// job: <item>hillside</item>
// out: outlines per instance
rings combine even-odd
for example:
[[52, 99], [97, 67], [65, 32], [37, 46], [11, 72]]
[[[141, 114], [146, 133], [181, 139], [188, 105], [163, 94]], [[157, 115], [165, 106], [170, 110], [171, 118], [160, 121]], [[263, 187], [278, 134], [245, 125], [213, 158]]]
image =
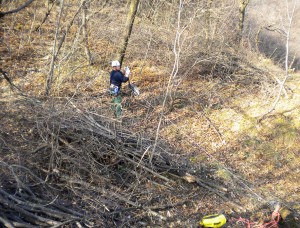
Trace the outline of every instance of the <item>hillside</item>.
[[[268, 57], [274, 59], [275, 64], [284, 64], [286, 40], [286, 36], [288, 29], [288, 23], [287, 23], [289, 16], [292, 20], [291, 34], [289, 37], [289, 46], [291, 50], [290, 55], [292, 68], [299, 70], [299, 51], [298, 44], [300, 40], [299, 36], [300, 32], [298, 23], [299, 23], [300, 16], [297, 10], [300, 6], [300, 2], [296, 1], [287, 1], [287, 2], [272, 0], [264, 1], [258, 0], [254, 0], [249, 2], [249, 7], [247, 13], [248, 17], [247, 18], [248, 36], [252, 36], [256, 40], [258, 35], [260, 38], [259, 43], [253, 44], [253, 47], [257, 48]], [[294, 5], [295, 3], [295, 11], [293, 14]]]
[[[81, 2], [69, 0], [52, 6], [49, 16], [43, 21], [47, 9], [43, 3], [36, 1], [20, 12], [0, 18], [1, 28], [1, 69], [7, 71], [11, 84], [4, 77], [0, 77], [0, 151], [1, 155], [0, 198], [0, 225], [6, 227], [197, 227], [203, 216], [218, 213], [224, 213], [228, 219], [227, 227], [245, 227], [249, 218], [253, 226], [278, 224], [271, 216], [277, 203], [290, 214], [287, 220], [283, 214], [278, 227], [299, 227], [300, 193], [299, 147], [300, 135], [299, 105], [300, 101], [300, 73], [291, 69], [286, 70], [274, 59], [253, 49], [246, 38], [237, 44], [233, 29], [239, 6], [230, 1], [208, 5], [196, 1], [186, 2], [178, 12], [178, 3], [170, 1], [141, 2], [129, 42], [124, 63], [131, 68], [130, 80], [138, 86], [141, 92], [140, 96], [132, 96], [127, 84], [123, 86], [122, 117], [115, 119], [112, 108], [112, 98], [108, 93], [110, 63], [115, 57], [119, 43], [120, 28], [126, 17], [129, 1], [87, 1], [88, 5], [85, 14]], [[45, 84], [52, 68], [54, 77], [50, 94], [45, 94]], [[1, 1], [4, 10], [12, 9], [23, 1]], [[82, 18], [84, 14], [87, 18], [88, 45], [84, 37]], [[88, 46], [92, 56], [92, 65], [85, 52]], [[209, 30], [203, 18], [211, 18]], [[289, 73], [280, 95], [280, 85]], [[54, 58], [54, 54], [61, 41], [62, 45]]]

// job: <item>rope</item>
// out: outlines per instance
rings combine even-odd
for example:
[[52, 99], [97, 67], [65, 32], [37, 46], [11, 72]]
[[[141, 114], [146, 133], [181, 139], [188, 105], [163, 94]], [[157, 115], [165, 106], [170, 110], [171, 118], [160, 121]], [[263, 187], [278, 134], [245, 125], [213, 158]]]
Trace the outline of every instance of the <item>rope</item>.
[[236, 219], [234, 218], [230, 220], [237, 222], [235, 223], [242, 223], [246, 225], [246, 228], [277, 228], [279, 227], [278, 224], [280, 220], [280, 216], [279, 212], [275, 210], [274, 212], [273, 210], [271, 221], [265, 223], [261, 225], [257, 225], [256, 226], [257, 222], [251, 222], [249, 221], [251, 220], [240, 217], [239, 219]]
[[261, 226], [263, 227], [260, 228], [278, 228], [278, 224], [280, 219], [280, 215], [279, 212], [275, 211], [272, 214], [272, 218], [270, 222], [268, 222]]

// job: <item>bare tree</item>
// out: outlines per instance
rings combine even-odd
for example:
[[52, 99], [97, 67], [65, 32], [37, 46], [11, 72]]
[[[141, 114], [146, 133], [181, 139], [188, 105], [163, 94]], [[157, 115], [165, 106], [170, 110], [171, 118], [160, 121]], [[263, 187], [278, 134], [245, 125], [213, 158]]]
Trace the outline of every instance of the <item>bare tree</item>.
[[125, 27], [125, 29], [123, 37], [120, 48], [118, 54], [117, 58], [121, 64], [121, 66], [125, 55], [128, 43], [132, 30], [136, 14], [137, 10], [140, 0], [131, 0], [130, 3], [130, 8], [128, 13], [126, 22]]
[[162, 109], [159, 118], [158, 125], [156, 130], [156, 134], [155, 141], [152, 151], [151, 158], [152, 160], [153, 155], [155, 152], [159, 136], [161, 125], [165, 110], [165, 107], [167, 103], [167, 99], [171, 92], [172, 86], [172, 80], [177, 76], [179, 68], [179, 64], [180, 60], [181, 50], [183, 42], [181, 37], [186, 28], [182, 26], [182, 13], [184, 5], [183, 0], [180, 0], [179, 3], [177, 17], [177, 24], [176, 33], [174, 41], [173, 51], [174, 57], [174, 62], [172, 71], [169, 77], [169, 78], [165, 94], [162, 105]]
[[52, 86], [52, 82], [54, 77], [54, 68], [55, 62], [60, 51], [72, 26], [77, 16], [80, 12], [82, 8], [84, 3], [87, 0], [82, 0], [80, 5], [77, 10], [69, 21], [66, 27], [64, 32], [62, 33], [61, 37], [58, 42], [58, 40], [60, 27], [60, 22], [62, 15], [64, 3], [64, 0], [62, 0], [61, 2], [60, 0], [61, 8], [61, 9], [59, 17], [56, 28], [56, 32], [53, 47], [53, 54], [50, 66], [50, 70], [47, 78], [46, 85], [46, 96], [49, 95]]
[[205, 35], [206, 33], [205, 40], [205, 47], [209, 46], [208, 45], [211, 31], [211, 9], [213, 1], [214, 0], [207, 0], [207, 8], [205, 14]]
[[52, 57], [50, 65], [50, 69], [48, 74], [46, 82], [45, 95], [48, 96], [52, 87], [52, 85], [54, 74], [54, 68], [55, 62], [57, 55], [58, 51], [56, 50], [57, 44], [58, 34], [59, 36], [60, 23], [63, 11], [64, 5], [64, 0], [61, 1], [60, 12], [59, 17], [57, 22], [55, 36], [53, 46], [53, 50]]
[[92, 65], [93, 63], [92, 56], [89, 47], [88, 37], [87, 28], [87, 16], [86, 18], [88, 6], [88, 2], [84, 0], [82, 4], [82, 9], [83, 7], [82, 14], [82, 24], [83, 28], [82, 32], [83, 32], [84, 45], [85, 53], [87, 57], [89, 65]]
[[245, 17], [246, 9], [250, 1], [251, 0], [240, 0], [239, 9], [239, 17], [238, 32], [238, 36], [237, 37], [239, 42], [241, 40], [244, 26]]
[[286, 81], [290, 75], [289, 72], [289, 57], [290, 53], [289, 46], [291, 35], [291, 31], [294, 14], [296, 7], [296, 0], [295, 0], [293, 5], [292, 12], [290, 12], [289, 7], [288, 0], [286, 0], [287, 14], [286, 12], [287, 20], [287, 26], [283, 28], [282, 29], [284, 35], [286, 39], [286, 43], [285, 62], [285, 75], [283, 80], [278, 82], [279, 84], [279, 90], [275, 100], [273, 104], [269, 110], [259, 118], [259, 120], [260, 122], [263, 118], [274, 110], [281, 96], [283, 89], [284, 91], [284, 86]]

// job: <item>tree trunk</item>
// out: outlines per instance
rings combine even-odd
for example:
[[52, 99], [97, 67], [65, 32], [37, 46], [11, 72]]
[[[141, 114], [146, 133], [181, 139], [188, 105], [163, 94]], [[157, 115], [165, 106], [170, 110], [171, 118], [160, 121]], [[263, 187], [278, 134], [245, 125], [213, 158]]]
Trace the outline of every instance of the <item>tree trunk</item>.
[[61, 1], [60, 13], [57, 22], [55, 36], [53, 46], [53, 50], [52, 57], [50, 65], [50, 69], [47, 77], [45, 89], [45, 95], [48, 96], [49, 96], [51, 88], [52, 88], [52, 84], [54, 75], [54, 67], [56, 58], [58, 51], [56, 51], [57, 41], [59, 34], [60, 24], [63, 11], [64, 5], [64, 0]]
[[121, 66], [125, 55], [128, 43], [132, 30], [137, 10], [139, 3], [140, 0], [131, 0], [130, 4], [130, 8], [129, 12], [127, 16], [126, 24], [125, 25], [125, 29], [122, 41], [121, 42], [120, 49], [119, 49], [117, 58], [121, 64]]
[[88, 8], [87, 3], [87, 1], [84, 1], [83, 4], [82, 24], [83, 28], [83, 33], [84, 45], [85, 53], [87, 57], [88, 61], [88, 64], [91, 65], [93, 64], [91, 52], [90, 53], [88, 39], [87, 26], [86, 13]]
[[251, 0], [240, 0], [239, 11], [239, 17], [238, 32], [237, 37], [239, 42], [241, 41], [244, 25], [244, 24], [246, 9], [250, 1]]
[[211, 36], [211, 9], [213, 1], [214, 0], [207, 0], [207, 8], [205, 14], [205, 48], [207, 48], [209, 43], [209, 40]]

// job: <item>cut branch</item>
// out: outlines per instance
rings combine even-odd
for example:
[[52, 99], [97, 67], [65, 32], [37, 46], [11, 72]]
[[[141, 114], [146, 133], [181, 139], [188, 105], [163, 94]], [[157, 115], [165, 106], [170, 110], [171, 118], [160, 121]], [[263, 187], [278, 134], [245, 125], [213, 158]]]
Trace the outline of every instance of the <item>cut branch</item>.
[[16, 13], [20, 11], [30, 5], [34, 0], [30, 0], [28, 1], [23, 5], [19, 7], [16, 9], [10, 11], [4, 12], [0, 12], [0, 18], [5, 16], [6, 15]]

